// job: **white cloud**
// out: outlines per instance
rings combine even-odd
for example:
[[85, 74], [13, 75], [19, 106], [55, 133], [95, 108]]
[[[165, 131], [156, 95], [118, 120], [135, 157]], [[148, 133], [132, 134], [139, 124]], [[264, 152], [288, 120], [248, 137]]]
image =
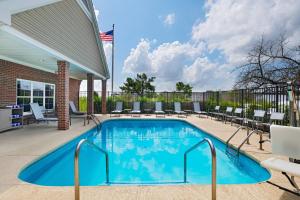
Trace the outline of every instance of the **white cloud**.
[[[167, 90], [171, 91], [175, 89], [175, 84], [177, 81], [181, 81], [192, 84], [196, 90], [203, 90], [207, 88], [211, 85], [217, 87], [220, 81], [224, 81], [229, 75], [228, 68], [223, 66], [219, 66], [215, 63], [212, 63], [206, 58], [202, 54], [205, 47], [203, 43], [199, 44], [195, 46], [189, 43], [181, 43], [177, 41], [170, 43], [164, 43], [152, 50], [151, 48], [151, 44], [148, 40], [142, 39], [135, 49], [132, 49], [130, 54], [127, 58], [124, 63], [123, 71], [126, 75], [133, 76], [137, 73], [145, 72], [151, 76], [157, 77], [156, 82], [157, 90], [160, 91]], [[230, 81], [226, 81], [227, 83], [231, 83], [231, 78]]]
[[166, 15], [163, 21], [164, 24], [168, 26], [170, 26], [174, 24], [175, 22], [175, 17], [176, 19], [175, 13], [171, 13], [167, 15]]
[[245, 57], [245, 53], [253, 43], [257, 41], [263, 35], [269, 38], [278, 37], [279, 34], [285, 33], [292, 42], [298, 40], [300, 31], [300, 13], [299, 15], [300, 4], [300, 0], [270, 0], [266, 1], [242, 0], [237, 1], [233, 0], [218, 0], [214, 1], [210, 1], [206, 5], [206, 17], [205, 21], [199, 23], [194, 26], [192, 32], [192, 37], [194, 41], [199, 41], [203, 40], [207, 42], [209, 50], [218, 49], [222, 51], [228, 59], [228, 62], [233, 65], [240, 63], [241, 59]]
[[[148, 40], [142, 39], [136, 47], [131, 50], [130, 54], [126, 59], [123, 66], [123, 73], [131, 76], [144, 71], [150, 75], [156, 76], [157, 90], [174, 90], [176, 81], [181, 81], [189, 83], [194, 87], [194, 91], [213, 89], [228, 89], [232, 87], [236, 77], [231, 71], [244, 60], [247, 52], [253, 43], [260, 39], [262, 35], [271, 39], [283, 33], [286, 35], [291, 43], [299, 42], [300, 34], [300, 0], [270, 0], [266, 1], [260, 0], [211, 0], [206, 2], [205, 7], [206, 14], [204, 20], [196, 22], [192, 29], [192, 36], [188, 42], [182, 43], [177, 41], [161, 44], [152, 50], [152, 44]], [[215, 57], [209, 54], [213, 52], [220, 52], [222, 59], [211, 59]]]

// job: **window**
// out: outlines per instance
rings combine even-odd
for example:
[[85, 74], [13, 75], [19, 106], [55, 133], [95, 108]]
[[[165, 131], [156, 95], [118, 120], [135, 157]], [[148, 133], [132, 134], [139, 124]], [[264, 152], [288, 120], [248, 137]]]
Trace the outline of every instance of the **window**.
[[39, 82], [20, 79], [17, 79], [17, 104], [19, 105], [23, 105], [24, 107], [24, 112], [29, 112], [30, 110], [30, 103], [37, 103], [47, 109], [54, 109], [55, 107], [55, 86], [54, 84]]

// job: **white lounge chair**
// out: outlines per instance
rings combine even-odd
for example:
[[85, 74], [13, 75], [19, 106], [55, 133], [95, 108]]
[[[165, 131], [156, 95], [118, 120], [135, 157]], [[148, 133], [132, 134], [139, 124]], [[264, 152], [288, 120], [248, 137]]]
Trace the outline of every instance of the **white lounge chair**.
[[211, 118], [215, 117], [219, 117], [218, 116], [220, 113], [220, 106], [215, 106], [214, 111], [215, 112], [210, 112], [211, 116]]
[[181, 103], [179, 102], [174, 102], [174, 113], [178, 114], [178, 118], [180, 115], [185, 115], [185, 117], [187, 117], [187, 113], [181, 110]]
[[117, 114], [119, 117], [120, 115], [123, 111], [123, 102], [116, 102], [116, 106], [115, 110], [111, 111], [111, 114]]
[[165, 117], [165, 113], [162, 109], [162, 102], [155, 102], [155, 110], [154, 112], [156, 115], [157, 118], [159, 115], [163, 115], [161, 116]]
[[194, 113], [199, 115], [200, 118], [201, 114], [205, 115], [206, 114], [207, 116], [207, 112], [201, 110], [200, 103], [198, 102], [193, 102], [193, 104], [194, 112], [193, 110]]
[[38, 103], [30, 103], [30, 106], [33, 114], [37, 122], [38, 120], [38, 122], [43, 121], [49, 123], [49, 121], [58, 121], [58, 118], [50, 118], [46, 117], [48, 118], [44, 117], [44, 116], [40, 107]]
[[244, 120], [245, 118], [243, 116], [243, 109], [241, 108], [235, 108], [235, 109], [232, 116], [230, 117], [231, 116], [227, 116], [228, 119], [232, 119], [230, 120], [231, 122], [231, 126], [233, 122], [236, 122], [242, 124], [240, 125], [244, 125]]
[[[300, 147], [299, 143], [300, 139], [300, 127], [292, 127], [275, 125], [271, 125], [270, 130], [271, 135], [272, 153], [277, 155], [286, 156], [293, 159], [300, 159]], [[299, 164], [278, 158], [273, 157], [268, 159], [261, 162], [261, 165], [269, 169], [282, 172], [283, 175], [287, 177], [289, 181], [296, 191], [292, 191], [282, 187], [274, 183], [270, 182], [272, 184], [280, 188], [291, 192], [300, 196], [300, 191], [299, 187], [295, 181], [293, 177], [300, 177], [300, 164]]]
[[227, 118], [229, 118], [233, 116], [233, 107], [227, 107], [224, 113], [220, 113], [219, 116], [223, 118], [223, 120], [225, 123], [226, 125]]
[[133, 105], [133, 110], [129, 113], [133, 114], [130, 116], [134, 116], [134, 114], [137, 114], [137, 116], [140, 116], [141, 112], [140, 106], [140, 102], [134, 102]]

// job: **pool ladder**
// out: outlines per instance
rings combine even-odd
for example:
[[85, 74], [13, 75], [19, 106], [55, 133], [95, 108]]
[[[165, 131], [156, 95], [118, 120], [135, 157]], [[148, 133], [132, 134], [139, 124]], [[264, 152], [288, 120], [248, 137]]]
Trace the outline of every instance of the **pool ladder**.
[[101, 123], [99, 119], [93, 114], [92, 114], [88, 116], [90, 117], [89, 118], [96, 124], [97, 131], [99, 132], [100, 131], [100, 127], [99, 126]]
[[188, 182], [187, 181], [187, 154], [194, 150], [198, 147], [204, 143], [208, 143], [210, 148], [212, 160], [212, 169], [211, 174], [212, 180], [211, 184], [212, 186], [211, 197], [212, 195], [212, 200], [216, 200], [216, 167], [217, 169], [216, 162], [216, 152], [215, 147], [210, 139], [206, 138], [205, 138], [187, 150], [184, 154], [184, 183]]
[[105, 155], [106, 167], [106, 183], [109, 183], [109, 162], [108, 153], [104, 150], [86, 139], [83, 139], [77, 144], [74, 157], [74, 176], [75, 182], [74, 186], [75, 192], [75, 200], [80, 200], [80, 191], [79, 172], [79, 155], [82, 145], [85, 143], [89, 145]]
[[[249, 134], [248, 128], [247, 126], [248, 131], [247, 129], [247, 136], [238, 147], [236, 150], [237, 151], [236, 155], [239, 156], [241, 147], [247, 142], [247, 144], [251, 144], [249, 142], [249, 138], [255, 133], [257, 133], [257, 130], [256, 129], [252, 130]], [[240, 126], [230, 137], [226, 142], [226, 152], [231, 153], [229, 150], [230, 147], [232, 146], [234, 146], [229, 143], [232, 139], [233, 139], [235, 135], [237, 135], [238, 132], [244, 128], [244, 126]], [[233, 147], [232, 149], [234, 149]]]

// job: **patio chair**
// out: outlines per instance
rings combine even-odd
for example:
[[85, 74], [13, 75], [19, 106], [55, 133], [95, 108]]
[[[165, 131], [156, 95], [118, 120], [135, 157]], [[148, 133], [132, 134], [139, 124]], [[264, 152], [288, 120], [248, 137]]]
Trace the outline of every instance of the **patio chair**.
[[210, 112], [211, 118], [219, 116], [220, 112], [220, 106], [215, 106], [214, 111], [215, 112]]
[[77, 110], [75, 105], [73, 101], [70, 101], [69, 103], [71, 110], [71, 114], [78, 115], [86, 115], [86, 113], [85, 112], [81, 112]]
[[120, 117], [120, 115], [123, 111], [123, 102], [116, 102], [116, 105], [115, 110], [111, 111], [111, 115], [110, 116], [113, 114], [117, 114], [115, 115]]
[[[264, 130], [259, 133], [260, 135], [260, 139], [259, 143], [260, 145], [260, 149], [263, 149], [263, 143], [268, 142], [269, 142], [268, 138], [267, 140], [263, 140], [263, 135], [261, 134], [265, 133], [265, 128], [271, 129], [270, 128], [271, 126], [275, 121], [283, 123], [285, 114], [284, 113], [276, 112], [272, 112], [270, 116], [270, 119], [268, 123], [262, 123], [263, 129]], [[271, 138], [271, 133], [269, 130], [269, 138]]]
[[178, 114], [178, 117], [180, 117], [180, 115], [185, 115], [185, 117], [187, 117], [187, 113], [181, 110], [181, 103], [179, 102], [174, 102], [174, 113]]
[[199, 115], [199, 119], [201, 115], [201, 114], [206, 115], [207, 115], [208, 118], [207, 112], [201, 110], [200, 103], [198, 102], [193, 102], [193, 104], [194, 112], [193, 110], [194, 113]]
[[231, 121], [231, 125], [234, 123], [232, 122], [236, 122], [241, 124], [242, 125], [244, 124], [243, 109], [241, 108], [236, 108], [234, 111], [232, 116], [227, 116], [228, 119], [232, 119], [229, 121]]
[[82, 112], [78, 111], [73, 101], [71, 101], [69, 102], [70, 110], [70, 125], [72, 125], [72, 119], [75, 118], [80, 118], [84, 120], [84, 126], [86, 125], [86, 121], [88, 118], [88, 125], [89, 123], [89, 117], [86, 112]]
[[132, 111], [130, 111], [132, 117], [135, 115], [133, 114], [137, 114], [137, 116], [140, 116], [141, 112], [140, 106], [140, 102], [135, 102], [133, 103], [133, 107]]
[[224, 119], [223, 120], [225, 123], [226, 125], [227, 118], [231, 118], [233, 115], [233, 107], [227, 107], [224, 113], [220, 113], [220, 117]]
[[36, 121], [40, 122], [40, 121], [49, 123], [49, 121], [58, 121], [58, 118], [50, 118], [46, 117], [48, 118], [44, 117], [44, 116], [40, 107], [38, 103], [30, 103], [30, 106], [33, 114], [36, 120]]
[[155, 109], [154, 113], [156, 114], [156, 118], [157, 117], [160, 115], [164, 117], [165, 117], [165, 113], [162, 109], [162, 102], [155, 102]]
[[263, 125], [264, 117], [265, 119], [266, 111], [264, 110], [254, 110], [254, 112], [253, 119], [248, 119], [248, 118], [244, 120], [249, 124], [247, 125], [251, 124], [252, 129], [254, 130], [254, 128], [258, 128], [257, 129]]
[[296, 195], [300, 196], [300, 191], [299, 187], [295, 181], [293, 177], [300, 177], [300, 166], [299, 162], [300, 158], [300, 147], [299, 143], [300, 139], [300, 127], [292, 127], [275, 125], [271, 125], [270, 129], [271, 137], [272, 153], [290, 158], [289, 160], [284, 160], [280, 158], [272, 157], [268, 159], [261, 162], [262, 166], [272, 170], [281, 172], [288, 180], [295, 189], [295, 192], [274, 183], [267, 181], [267, 182], [284, 190], [291, 192]]

